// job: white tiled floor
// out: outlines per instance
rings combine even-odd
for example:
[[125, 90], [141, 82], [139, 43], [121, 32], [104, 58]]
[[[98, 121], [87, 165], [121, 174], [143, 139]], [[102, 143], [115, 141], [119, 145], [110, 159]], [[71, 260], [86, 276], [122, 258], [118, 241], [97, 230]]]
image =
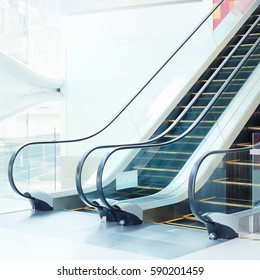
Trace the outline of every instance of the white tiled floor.
[[155, 259], [166, 260], [174, 259], [183, 260], [260, 260], [260, 235], [256, 234], [243, 238], [238, 238], [228, 241], [224, 240], [210, 241], [206, 231], [184, 229], [167, 225], [151, 224], [145, 223], [141, 225], [130, 227], [121, 227], [116, 224], [101, 221], [97, 214], [68, 211], [42, 212], [33, 212], [28, 201], [17, 201], [5, 199], [0, 199], [0, 260], [29, 259], [41, 259], [46, 260], [55, 259], [74, 260], [99, 259], [106, 260], [110, 259], [131, 260], [151, 260]]
[[214, 260], [260, 260], [260, 234], [249, 235], [244, 238], [237, 238], [218, 245], [213, 247], [208, 248], [183, 256], [177, 259], [190, 260], [205, 260], [209, 259]]

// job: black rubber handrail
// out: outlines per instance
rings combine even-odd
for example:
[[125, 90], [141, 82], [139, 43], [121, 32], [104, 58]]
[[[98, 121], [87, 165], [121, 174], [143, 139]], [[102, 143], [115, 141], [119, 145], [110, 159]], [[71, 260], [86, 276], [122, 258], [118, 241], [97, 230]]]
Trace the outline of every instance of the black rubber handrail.
[[[230, 83], [234, 77], [247, 60], [248, 58], [254, 51], [258, 46], [260, 41], [260, 37], [258, 39], [243, 58], [232, 72], [228, 78], [224, 83], [216, 94], [209, 103], [200, 114], [196, 120], [187, 130], [177, 137], [170, 141], [162, 143], [157, 143], [145, 145], [132, 145], [117, 148], [111, 151], [105, 155], [99, 165], [96, 178], [97, 191], [100, 199], [105, 207], [111, 210], [116, 210], [118, 209], [109, 204], [104, 194], [102, 181], [103, 173], [106, 163], [111, 155], [120, 150], [131, 149], [142, 148], [159, 147], [168, 145], [178, 141], [183, 138], [188, 134], [199, 124], [202, 119], [211, 108], [216, 101]], [[243, 37], [247, 36], [247, 32]]]
[[260, 143], [257, 143], [257, 144], [242, 148], [236, 148], [225, 150], [214, 150], [207, 153], [198, 159], [197, 160], [193, 166], [190, 173], [188, 185], [188, 197], [190, 208], [193, 214], [198, 220], [199, 221], [205, 224], [209, 224], [213, 225], [214, 221], [207, 219], [207, 216], [203, 216], [203, 214], [198, 209], [195, 197], [196, 191], [196, 181], [199, 169], [201, 165], [205, 159], [212, 155], [223, 154], [233, 153], [247, 151], [256, 148], [260, 146]]
[[[122, 147], [128, 148], [129, 146], [138, 148], [146, 147], [142, 145], [148, 145], [161, 139], [171, 130], [177, 125], [178, 125], [183, 118], [189, 110], [205, 90], [211, 82], [217, 75], [241, 45], [247, 37], [259, 22], [260, 18], [258, 18], [251, 26], [248, 30], [226, 57], [203, 86], [186, 107], [176, 119], [174, 123], [167, 128], [164, 132], [157, 136], [148, 140], [148, 141], [130, 144], [104, 145], [95, 147], [84, 154], [79, 161], [76, 172], [76, 185], [78, 193], [82, 201], [86, 203], [87, 201], [86, 197], [83, 190], [82, 183], [82, 173], [84, 165], [86, 161], [90, 154], [99, 149], [104, 149]], [[170, 144], [174, 142], [179, 140], [179, 138], [175, 138], [169, 142], [164, 142]]]
[[[22, 149], [28, 146], [42, 144], [54, 144], [73, 143], [87, 140], [99, 134], [112, 124], [139, 95], [158, 74], [168, 63], [179, 51], [196, 32], [200, 27], [213, 13], [225, 0], [220, 0], [213, 8], [210, 12], [186, 38], [173, 53], [163, 64], [145, 84], [112, 118], [103, 128], [92, 134], [86, 137], [74, 139], [65, 140], [47, 141], [40, 141], [30, 142], [23, 145], [18, 148], [12, 155], [9, 161], [8, 170], [8, 176], [9, 182], [13, 190], [18, 194], [25, 198], [32, 200], [33, 199], [29, 194], [25, 194], [19, 191], [14, 181], [14, 175], [13, 177], [15, 160]], [[89, 201], [85, 197], [85, 202], [92, 206], [97, 206]]]

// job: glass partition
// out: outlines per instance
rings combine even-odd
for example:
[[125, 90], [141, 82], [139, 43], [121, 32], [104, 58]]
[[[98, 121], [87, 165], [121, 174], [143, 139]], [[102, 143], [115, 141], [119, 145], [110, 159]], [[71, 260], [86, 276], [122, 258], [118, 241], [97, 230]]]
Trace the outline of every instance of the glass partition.
[[61, 181], [60, 178], [60, 145], [56, 144], [44, 145], [34, 145], [24, 148], [17, 158], [14, 167], [14, 179], [17, 184], [22, 192], [44, 192], [48, 193], [58, 191], [60, 190]]
[[[190, 206], [195, 217], [206, 224], [209, 232], [210, 239], [223, 238], [229, 239], [239, 236], [245, 236], [259, 231], [259, 222], [258, 222], [260, 210], [259, 203], [259, 189], [260, 185], [259, 176], [259, 151], [260, 142], [255, 142], [255, 144], [244, 148], [235, 148], [227, 150], [212, 151], [206, 154], [197, 161], [191, 173], [189, 183], [189, 196]], [[259, 141], [259, 136], [254, 133], [253, 140]], [[254, 130], [259, 130], [256, 126]]]
[[[7, 176], [8, 164], [11, 156], [18, 147], [29, 141], [47, 141], [60, 139], [61, 125], [61, 104], [55, 102], [40, 105], [1, 121], [0, 122], [0, 133], [1, 141], [0, 152], [1, 168], [0, 172], [1, 188], [0, 196], [5, 197], [14, 197], [14, 193], [10, 188]], [[49, 192], [59, 190], [61, 185], [60, 174], [60, 161], [61, 153], [59, 144], [51, 145], [46, 145], [35, 144], [35, 145], [26, 147], [18, 156], [14, 168], [14, 179], [20, 188], [22, 193], [34, 191], [45, 191]]]
[[253, 160], [249, 150], [241, 151], [214, 154], [210, 155], [204, 160], [199, 169], [197, 176], [195, 194], [196, 205], [198, 212], [202, 215], [206, 213], [218, 212], [223, 213], [230, 214], [249, 209], [251, 209], [256, 206], [253, 199], [253, 188], [260, 186], [260, 185], [253, 181], [252, 172], [252, 166]]
[[[258, 147], [257, 143], [260, 143], [260, 133], [253, 133], [252, 137], [252, 141], [255, 147], [250, 151], [250, 152], [252, 156], [252, 204], [256, 206], [259, 206], [260, 204], [260, 144]], [[259, 127], [255, 127], [254, 129], [258, 130], [260, 129]]]

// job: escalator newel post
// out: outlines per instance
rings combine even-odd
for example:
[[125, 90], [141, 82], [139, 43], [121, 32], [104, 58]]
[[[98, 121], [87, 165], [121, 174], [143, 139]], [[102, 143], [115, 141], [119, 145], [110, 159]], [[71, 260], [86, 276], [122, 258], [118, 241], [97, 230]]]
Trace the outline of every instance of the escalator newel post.
[[122, 226], [133, 225], [137, 225], [142, 223], [142, 220], [135, 215], [134, 214], [121, 210], [118, 206], [118, 209], [112, 208], [114, 209], [109, 209], [105, 207], [101, 207], [103, 208], [98, 208], [98, 213], [99, 211], [100, 218], [106, 217], [106, 221], [109, 222], [116, 222], [120, 225]]
[[212, 223], [207, 223], [206, 226], [209, 234], [209, 238], [210, 240], [223, 239], [232, 239], [238, 237], [238, 234], [231, 228], [225, 225], [218, 223], [214, 222]]
[[53, 206], [52, 208], [49, 204], [42, 200], [32, 197], [30, 193], [27, 192], [23, 194], [26, 195], [29, 201], [32, 206], [33, 210], [38, 211], [49, 211], [53, 210]]

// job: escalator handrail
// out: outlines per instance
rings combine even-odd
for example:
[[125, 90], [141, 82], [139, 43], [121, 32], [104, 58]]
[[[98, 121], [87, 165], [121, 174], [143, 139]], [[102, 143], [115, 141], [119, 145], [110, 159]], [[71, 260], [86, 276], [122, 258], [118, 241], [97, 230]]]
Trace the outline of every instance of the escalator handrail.
[[117, 208], [113, 207], [107, 200], [104, 194], [102, 180], [104, 168], [106, 163], [111, 155], [120, 150], [129, 149], [143, 148], [154, 147], [165, 146], [173, 143], [183, 138], [195, 128], [210, 109], [229, 84], [240, 69], [260, 43], [260, 37], [253, 45], [247, 53], [236, 67], [222, 86], [206, 107], [200, 114], [193, 124], [185, 131], [182, 134], [170, 141], [162, 143], [157, 143], [145, 145], [140, 145], [136, 146], [132, 145], [117, 148], [111, 151], [104, 156], [99, 164], [97, 173], [96, 178], [97, 191], [100, 199], [105, 207], [111, 210], [117, 210]]
[[76, 187], [79, 195], [82, 201], [87, 204], [87, 199], [84, 193], [82, 183], [82, 173], [84, 165], [88, 157], [95, 151], [99, 149], [103, 149], [121, 147], [129, 147], [129, 145], [137, 147], [143, 147], [140, 145], [147, 145], [161, 139], [164, 136], [178, 124], [196, 101], [201, 95], [211, 82], [217, 75], [237, 50], [251, 32], [253, 30], [260, 20], [259, 17], [251, 26], [241, 39], [240, 39], [236, 45], [222, 62], [203, 86], [186, 107], [180, 114], [176, 119], [174, 123], [169, 126], [166, 130], [157, 136], [148, 140], [149, 141], [135, 143], [131, 144], [104, 145], [95, 147], [88, 151], [83, 154], [78, 163], [76, 173]]
[[[215, 11], [225, 0], [220, 0], [212, 9], [202, 20], [196, 27], [179, 46], [172, 54], [145, 84], [118, 112], [112, 118], [104, 127], [92, 134], [86, 137], [81, 138], [64, 140], [46, 141], [39, 141], [29, 142], [24, 144], [17, 148], [15, 152], [11, 155], [8, 166], [8, 176], [9, 182], [13, 190], [22, 197], [30, 199], [34, 199], [33, 197], [23, 193], [19, 191], [15, 183], [14, 178], [14, 164], [17, 157], [20, 152], [26, 147], [32, 145], [50, 144], [54, 144], [73, 143], [87, 140], [99, 134], [112, 124], [139, 95], [158, 74], [168, 63], [182, 48], [187, 42]], [[87, 204], [93, 205], [89, 200]]]
[[201, 165], [206, 158], [212, 155], [223, 154], [233, 153], [238, 152], [248, 151], [255, 148], [260, 146], [260, 141], [259, 143], [242, 148], [236, 148], [224, 150], [215, 150], [208, 152], [199, 158], [194, 164], [191, 170], [188, 183], [188, 195], [189, 205], [192, 212], [195, 217], [201, 222], [205, 224], [214, 224], [214, 222], [208, 219], [207, 218], [207, 217], [200, 213], [199, 209], [198, 209], [195, 197], [196, 191], [196, 179]]

